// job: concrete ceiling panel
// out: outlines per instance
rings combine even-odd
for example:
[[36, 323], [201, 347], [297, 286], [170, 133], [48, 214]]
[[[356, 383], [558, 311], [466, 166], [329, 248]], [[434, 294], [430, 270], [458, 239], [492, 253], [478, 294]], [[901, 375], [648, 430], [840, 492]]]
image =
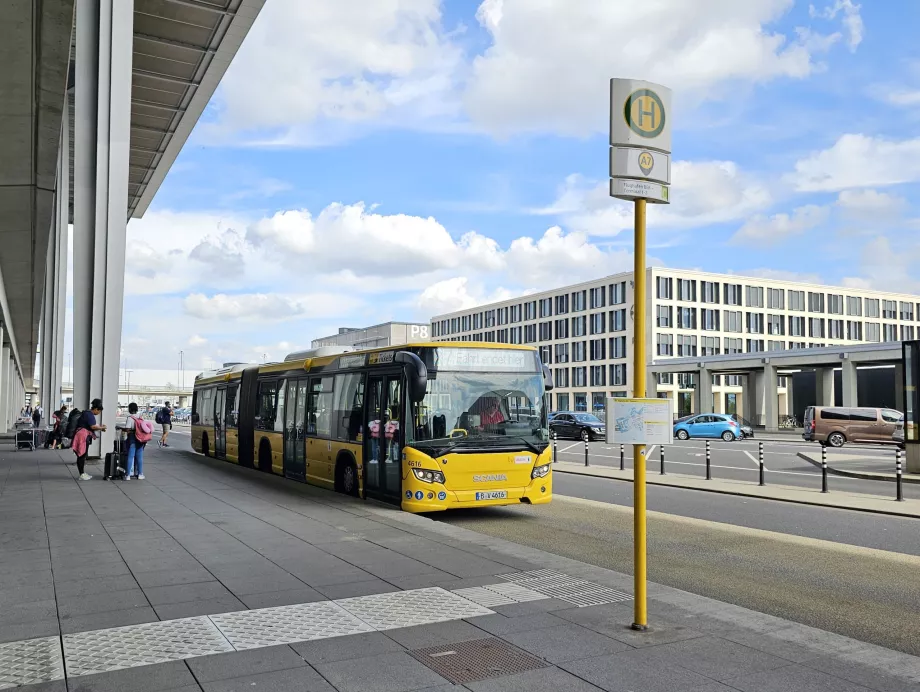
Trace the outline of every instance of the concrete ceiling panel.
[[[32, 115], [11, 115], [7, 116], [0, 114], [0, 167], [0, 186], [11, 185], [28, 185], [32, 183], [33, 168], [32, 163]], [[5, 77], [0, 70], [0, 93], [5, 85]]]

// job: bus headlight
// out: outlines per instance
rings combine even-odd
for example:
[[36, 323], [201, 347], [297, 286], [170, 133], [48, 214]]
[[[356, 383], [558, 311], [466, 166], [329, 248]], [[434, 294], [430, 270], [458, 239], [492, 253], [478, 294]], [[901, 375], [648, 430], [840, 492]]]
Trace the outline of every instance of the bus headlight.
[[417, 468], [413, 468], [412, 470], [417, 480], [427, 483], [434, 483], [445, 484], [445, 476], [440, 470], [430, 470]]
[[545, 477], [549, 474], [551, 466], [550, 464], [545, 464], [547, 465], [538, 466], [533, 469], [532, 474], [533, 479]]

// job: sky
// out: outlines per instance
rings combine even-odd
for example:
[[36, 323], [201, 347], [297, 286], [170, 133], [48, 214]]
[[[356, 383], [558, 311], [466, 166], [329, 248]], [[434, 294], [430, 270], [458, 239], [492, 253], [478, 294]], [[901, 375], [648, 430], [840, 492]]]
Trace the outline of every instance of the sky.
[[196, 372], [222, 362], [276, 360], [343, 326], [362, 327], [390, 320], [427, 321], [435, 314], [632, 269], [632, 210], [608, 195], [609, 78], [626, 77], [657, 82], [673, 89], [672, 205], [649, 208], [649, 264], [920, 293], [920, 70], [920, 4], [912, 0], [744, 0], [483, 0], [377, 0], [363, 3], [316, 0], [269, 0], [144, 218], [129, 222], [122, 362], [135, 382], [174, 383], [181, 350], [189, 383]]

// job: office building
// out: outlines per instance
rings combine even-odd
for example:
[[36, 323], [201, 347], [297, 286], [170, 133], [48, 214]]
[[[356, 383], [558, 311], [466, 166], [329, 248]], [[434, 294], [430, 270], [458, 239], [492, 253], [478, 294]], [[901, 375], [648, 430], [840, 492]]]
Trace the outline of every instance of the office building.
[[428, 324], [421, 324], [397, 322], [386, 323], [364, 328], [340, 328], [337, 334], [313, 340], [310, 347], [315, 348], [335, 346], [351, 347], [356, 350], [401, 345], [409, 343], [426, 342], [430, 340], [430, 330]]

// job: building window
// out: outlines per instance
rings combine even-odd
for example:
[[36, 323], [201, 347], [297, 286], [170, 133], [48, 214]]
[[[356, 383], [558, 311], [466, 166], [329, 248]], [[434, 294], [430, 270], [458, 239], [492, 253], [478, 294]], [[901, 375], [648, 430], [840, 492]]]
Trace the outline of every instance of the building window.
[[552, 333], [553, 323], [551, 322], [543, 322], [539, 324], [539, 337], [540, 341], [549, 341], [553, 339]]
[[704, 336], [701, 340], [701, 356], [711, 356], [720, 355], [720, 337], [708, 337]]
[[490, 343], [494, 343], [496, 339], [495, 338], [495, 331], [486, 331], [484, 334], [484, 341]]
[[724, 330], [728, 332], [740, 333], [743, 332], [743, 319], [742, 312], [738, 311], [724, 311]]
[[768, 340], [768, 351], [780, 351], [785, 350], [785, 345], [783, 341], [779, 340]]
[[691, 308], [679, 307], [677, 310], [677, 327], [681, 329], [695, 330], [697, 327], [697, 308]]
[[674, 352], [673, 341], [674, 337], [670, 334], [657, 334], [657, 355], [662, 356], [673, 356]]
[[776, 336], [779, 335], [785, 335], [785, 321], [782, 315], [767, 315], [767, 322], [768, 334]]
[[882, 324], [883, 332], [883, 342], [893, 342], [898, 340], [898, 326], [893, 324]]
[[678, 300], [689, 302], [696, 302], [696, 280], [678, 279]]
[[500, 326], [505, 325], [509, 323], [508, 312], [508, 307], [497, 309], [497, 324]]
[[785, 310], [785, 293], [783, 289], [767, 289], [767, 306], [769, 309], [780, 310]]
[[509, 343], [508, 328], [497, 330], [497, 341], [500, 343]]
[[825, 320], [822, 318], [809, 318], [809, 336], [813, 338], [825, 338]]
[[866, 342], [879, 343], [881, 340], [880, 325], [877, 323], [865, 323], [865, 328]]
[[[569, 401], [570, 397], [568, 393], [563, 394], [561, 393], [556, 395], [557, 403], [557, 411], [565, 411], [569, 410]], [[568, 378], [566, 376], [566, 382], [568, 382]], [[568, 384], [564, 385], [568, 387]]]
[[911, 302], [905, 302], [901, 301], [900, 304], [900, 319], [903, 321], [914, 321], [914, 304]]
[[764, 340], [760, 339], [747, 339], [747, 353], [757, 353], [765, 351], [765, 345]]
[[613, 337], [609, 339], [609, 357], [612, 359], [624, 359], [627, 357], [626, 344], [626, 339], [625, 335], [620, 337]]
[[552, 350], [550, 345], [544, 345], [539, 348], [539, 352], [541, 360], [541, 362], [548, 365], [552, 363]]
[[522, 321], [522, 305], [518, 304], [519, 305], [512, 305], [510, 309], [511, 313], [510, 320], [512, 324]]
[[764, 317], [762, 313], [752, 313], [748, 312], [746, 315], [746, 329], [747, 333], [756, 334], [764, 334]]
[[668, 328], [672, 326], [672, 312], [673, 308], [670, 306], [662, 305], [658, 305], [656, 309], [657, 313], [656, 320], [656, 325], [661, 328]]
[[461, 316], [461, 331], [468, 331], [470, 328], [470, 316]]
[[802, 337], [806, 336], [806, 318], [799, 316], [789, 316], [789, 335]]
[[609, 316], [609, 324], [611, 332], [626, 331], [626, 308], [617, 310], [610, 311]]
[[847, 339], [851, 341], [862, 341], [862, 323], [858, 321], [847, 321]]
[[605, 319], [605, 313], [595, 313], [591, 315], [591, 334], [593, 335], [604, 334], [606, 330]]
[[582, 387], [587, 386], [587, 367], [574, 367], [572, 370], [572, 380], [573, 378], [572, 386], [577, 387]]
[[601, 387], [606, 386], [606, 367], [602, 365], [600, 366], [591, 366], [590, 371], [590, 386], [595, 387]]
[[610, 299], [609, 301], [610, 305], [618, 305], [626, 303], [626, 281], [622, 282], [616, 283], [609, 285], [610, 293]]
[[708, 331], [720, 331], [720, 311], [717, 309], [701, 309], [701, 329]]
[[807, 343], [798, 341], [789, 341], [789, 350], [803, 349], [807, 348]]
[[573, 362], [585, 362], [587, 359], [587, 355], [586, 342], [584, 341], [571, 342], [573, 347], [572, 358]]
[[602, 360], [606, 360], [606, 343], [605, 339], [595, 339], [590, 341], [590, 359], [593, 361]]
[[790, 290], [788, 293], [789, 303], [789, 311], [798, 311], [803, 312], [806, 310], [805, 297], [805, 291], [794, 291]]
[[915, 327], [911, 325], [902, 325], [900, 328], [900, 341], [914, 341]]
[[565, 388], [569, 386], [569, 368], [554, 368], [554, 385], [559, 388]]
[[865, 301], [865, 316], [869, 318], [878, 318], [881, 316], [880, 311], [880, 301], [877, 299], [867, 299]]
[[576, 312], [585, 311], [587, 303], [586, 296], [586, 290], [572, 292], [572, 311]]
[[677, 339], [678, 357], [694, 357], [698, 355], [697, 348], [697, 337], [695, 336], [678, 335]]
[[627, 386], [627, 368], [626, 364], [614, 364], [610, 366], [610, 386]]
[[737, 306], [742, 306], [742, 286], [739, 284], [724, 284], [724, 299], [723, 303], [726, 305]]
[[460, 330], [460, 323], [459, 318], [452, 318], [450, 326], [451, 331], [449, 332], [452, 334], [458, 333]]
[[836, 319], [827, 319], [828, 335], [828, 339], [843, 340], [845, 339], [844, 324], [844, 320]]
[[590, 308], [593, 309], [604, 308], [606, 305], [606, 287], [599, 287], [590, 289]]
[[495, 326], [495, 309], [486, 311], [485, 316], [485, 324], [486, 328], [490, 328]]
[[587, 393], [574, 393], [575, 411], [578, 412], [587, 412]]
[[522, 344], [522, 328], [519, 326], [510, 328], [510, 336], [511, 340], [510, 343], [515, 344]]
[[658, 385], [674, 385], [674, 373], [658, 373]]
[[725, 352], [726, 355], [737, 354], [743, 353], [743, 341], [739, 338], [725, 338], [724, 342]]
[[897, 319], [897, 302], [892, 300], [882, 300], [882, 315], [883, 319]]
[[658, 299], [667, 300], [673, 299], [673, 280], [668, 277], [657, 277], [656, 284], [656, 295]]
[[539, 317], [541, 318], [552, 317], [552, 298], [544, 298], [539, 301]]
[[825, 295], [822, 293], [808, 292], [808, 311], [814, 313], [825, 313]]
[[862, 316], [862, 298], [847, 296], [846, 299], [846, 314], [850, 316]]
[[533, 320], [537, 319], [537, 305], [536, 301], [531, 301], [524, 304], [524, 320]]
[[587, 316], [572, 317], [572, 333], [573, 337], [587, 336]]
[[569, 338], [569, 319], [560, 319], [555, 321], [555, 340]]
[[555, 299], [555, 315], [561, 315], [569, 313], [569, 294], [558, 296]]
[[718, 304], [720, 301], [720, 286], [719, 282], [701, 281], [700, 301], [704, 303]]
[[828, 300], [828, 314], [844, 315], [844, 296], [837, 294], [829, 294], [827, 298]]
[[537, 340], [537, 324], [524, 325], [524, 343], [535, 343]]
[[746, 288], [746, 306], [749, 307], [764, 308], [764, 290], [762, 287], [748, 286]]
[[554, 348], [555, 352], [555, 363], [569, 363], [569, 343], [562, 343], [560, 344], [555, 344]]

